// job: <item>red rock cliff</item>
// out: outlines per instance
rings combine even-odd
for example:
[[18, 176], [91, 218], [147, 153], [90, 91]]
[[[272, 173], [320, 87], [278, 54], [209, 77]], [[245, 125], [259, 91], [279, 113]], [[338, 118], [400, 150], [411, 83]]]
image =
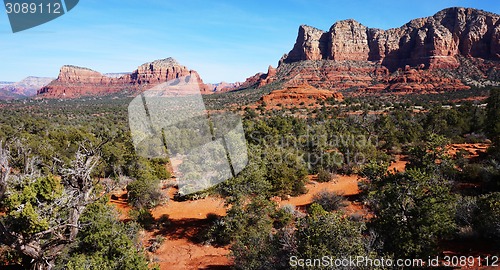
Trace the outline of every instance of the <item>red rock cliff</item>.
[[450, 8], [441, 11], [430, 17], [413, 20], [401, 27], [387, 30], [369, 28], [352, 19], [336, 22], [327, 32], [305, 25], [299, 27], [298, 35], [293, 49], [280, 60], [278, 68], [267, 74], [258, 74], [248, 79], [246, 83], [258, 86], [262, 86], [274, 82], [284, 82], [297, 85], [308, 84], [321, 88], [336, 90], [357, 89], [361, 91], [419, 92], [424, 91], [444, 91], [468, 89], [464, 82], [474, 86], [489, 85], [500, 85], [500, 15], [470, 8]]
[[[158, 84], [177, 78], [194, 74], [198, 75], [196, 71], [190, 70], [186, 67], [179, 64], [172, 58], [168, 58], [143, 64], [130, 74], [126, 74], [118, 78], [105, 76], [98, 72], [85, 68], [73, 66], [63, 66], [60, 71], [58, 78], [38, 91], [38, 95], [48, 98], [75, 98], [83, 96], [105, 95], [125, 91], [144, 91]], [[208, 93], [209, 89], [205, 85], [201, 79], [199, 79], [200, 87], [203, 93]]]
[[431, 17], [417, 19], [413, 20], [401, 27], [387, 30], [369, 28], [351, 19], [337, 22], [327, 32], [308, 26], [300, 26], [297, 39], [293, 48], [284, 59], [284, 63], [290, 63], [305, 60], [333, 60], [378, 61], [391, 70], [404, 67], [405, 65], [416, 66], [423, 64], [427, 67], [453, 67], [459, 64], [454, 56], [475, 57], [491, 60], [500, 60], [500, 24], [499, 15], [479, 10], [468, 8], [450, 8], [441, 11]]

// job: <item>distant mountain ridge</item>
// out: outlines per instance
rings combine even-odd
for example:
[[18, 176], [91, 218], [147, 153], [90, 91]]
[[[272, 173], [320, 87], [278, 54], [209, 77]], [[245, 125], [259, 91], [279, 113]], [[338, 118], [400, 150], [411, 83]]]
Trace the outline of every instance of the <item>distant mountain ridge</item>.
[[54, 78], [30, 76], [18, 82], [9, 83], [5, 82], [4, 84], [0, 83], [0, 100], [15, 99], [30, 97], [36, 95], [38, 90], [51, 82]]

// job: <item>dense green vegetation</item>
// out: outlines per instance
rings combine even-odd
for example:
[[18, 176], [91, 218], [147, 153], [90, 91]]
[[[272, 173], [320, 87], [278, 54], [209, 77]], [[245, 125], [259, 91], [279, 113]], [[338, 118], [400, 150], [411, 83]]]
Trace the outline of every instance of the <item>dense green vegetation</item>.
[[[500, 90], [492, 88], [487, 108], [476, 102], [461, 102], [448, 107], [441, 99], [408, 96], [403, 100], [387, 100], [370, 97], [349, 99], [342, 103], [329, 100], [317, 109], [297, 108], [266, 110], [264, 106], [243, 110], [243, 122], [248, 147], [249, 165], [235, 177], [201, 193], [217, 194], [225, 198], [229, 208], [225, 217], [211, 216], [211, 225], [199, 238], [212, 245], [230, 245], [236, 269], [290, 269], [290, 258], [313, 258], [319, 255], [340, 258], [355, 256], [398, 258], [426, 258], [439, 253], [442, 241], [465, 241], [472, 238], [500, 243], [500, 161], [499, 140]], [[149, 210], [164, 199], [160, 189], [161, 180], [168, 180], [167, 159], [146, 159], [135, 154], [128, 127], [127, 106], [130, 99], [125, 97], [107, 97], [102, 99], [76, 100], [32, 100], [0, 104], [0, 197], [2, 215], [0, 219], [1, 264], [24, 268], [39, 267], [47, 270], [52, 264], [58, 269], [146, 269], [150, 266], [137, 238], [139, 226], [149, 228], [153, 221]], [[359, 185], [363, 192], [355, 199], [365, 204], [372, 218], [350, 216], [342, 209], [348, 199], [339, 194], [325, 192], [317, 195], [305, 211], [288, 205], [279, 208], [270, 199], [304, 194], [309, 174], [317, 174], [319, 182], [333, 181], [335, 174], [358, 174], [366, 179]], [[107, 201], [107, 193], [114, 188], [127, 186], [129, 203], [134, 207], [137, 222], [121, 223]], [[462, 151], [452, 156], [446, 150], [447, 143], [492, 143], [487, 153], [469, 160]], [[206, 99], [222, 109], [229, 104], [245, 105], [262, 94], [243, 90], [241, 99], [233, 100], [235, 93], [226, 93], [220, 101], [216, 95]], [[388, 165], [395, 155], [405, 155], [409, 161], [406, 172], [387, 172]], [[414, 106], [423, 106], [417, 112]]]

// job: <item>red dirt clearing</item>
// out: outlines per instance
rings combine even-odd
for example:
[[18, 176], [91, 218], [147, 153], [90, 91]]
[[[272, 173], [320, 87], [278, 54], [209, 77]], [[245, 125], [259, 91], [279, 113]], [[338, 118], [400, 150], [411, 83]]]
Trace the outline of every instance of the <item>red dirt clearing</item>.
[[[294, 197], [288, 198], [290, 199], [280, 201], [279, 204], [281, 206], [289, 204], [296, 206], [302, 206], [307, 205], [312, 203], [314, 195], [323, 190], [331, 191], [335, 191], [345, 196], [347, 196], [359, 194], [358, 183], [359, 176], [355, 175], [346, 176], [344, 175], [339, 175], [334, 178], [334, 181], [324, 183], [320, 183], [312, 182], [306, 185], [307, 190], [308, 188], [308, 193], [300, 196]], [[314, 179], [314, 176], [309, 176], [310, 180]]]
[[449, 156], [450, 155], [455, 156], [460, 150], [465, 151], [466, 157], [468, 158], [472, 158], [477, 157], [482, 153], [486, 153], [488, 148], [490, 147], [490, 144], [484, 143], [465, 143], [461, 144], [451, 144], [447, 146]]
[[388, 170], [390, 172], [396, 171], [397, 172], [404, 172], [406, 167], [407, 162], [408, 164], [407, 157], [403, 155], [396, 155], [396, 160], [389, 165]]
[[[227, 247], [216, 247], [195, 243], [194, 236], [203, 228], [208, 227], [207, 215], [212, 213], [221, 216], [226, 215], [226, 209], [223, 198], [210, 197], [194, 201], [186, 201], [180, 202], [172, 200], [177, 189], [169, 188], [166, 192], [169, 198], [168, 202], [155, 208], [151, 212], [154, 218], [158, 220], [161, 216], [167, 214], [171, 225], [143, 232], [142, 238], [145, 246], [150, 246], [149, 241], [160, 235], [165, 239], [157, 251], [149, 254], [152, 260], [160, 265], [161, 269], [177, 270], [186, 269], [228, 269], [232, 262], [229, 256], [230, 252]], [[315, 176], [309, 176], [309, 182], [306, 186], [308, 193], [303, 195], [282, 200], [277, 197], [278, 206], [293, 205], [300, 209], [312, 203], [314, 195], [323, 190], [337, 192], [347, 197], [353, 198], [359, 193], [358, 184], [360, 177], [356, 175], [337, 175], [332, 182], [318, 183]], [[454, 144], [449, 146], [450, 154], [454, 155], [459, 149], [465, 149], [471, 158], [487, 150], [488, 144]], [[348, 215], [361, 215], [365, 217], [369, 214], [363, 204], [351, 199], [344, 209]], [[120, 199], [109, 201], [120, 210], [122, 220], [127, 220], [130, 207], [122, 196], [126, 191], [116, 194]], [[399, 154], [389, 168], [389, 171], [404, 172], [407, 161], [405, 156]]]
[[[229, 256], [230, 252], [226, 246], [222, 248], [194, 243], [193, 238], [199, 230], [209, 225], [207, 219], [207, 215], [212, 213], [222, 216], [226, 214], [226, 209], [223, 199], [211, 197], [194, 201], [186, 201], [180, 202], [172, 200], [177, 189], [169, 188], [167, 192], [169, 199], [167, 203], [154, 208], [151, 212], [154, 218], [158, 220], [164, 214], [168, 215], [171, 223], [163, 229], [159, 228], [142, 232], [142, 238], [145, 246], [149, 246], [149, 241], [160, 235], [164, 237], [164, 241], [156, 252], [150, 254], [152, 261], [158, 264], [161, 269], [175, 270], [194, 269], [228, 269], [232, 262]], [[323, 190], [336, 191], [346, 196], [359, 194], [357, 175], [346, 176], [340, 175], [335, 177], [334, 181], [326, 183], [317, 183], [313, 181], [314, 176], [309, 176], [310, 183], [306, 185], [309, 193], [296, 197], [292, 197], [287, 200], [280, 201], [279, 205], [291, 204], [299, 207], [311, 204], [313, 195]], [[126, 191], [122, 191], [114, 194], [120, 198], [113, 200], [109, 202], [116, 206], [121, 214], [120, 218], [127, 221], [130, 208], [122, 196]], [[351, 202], [344, 208], [349, 214], [358, 213], [363, 214], [363, 206], [356, 202]]]

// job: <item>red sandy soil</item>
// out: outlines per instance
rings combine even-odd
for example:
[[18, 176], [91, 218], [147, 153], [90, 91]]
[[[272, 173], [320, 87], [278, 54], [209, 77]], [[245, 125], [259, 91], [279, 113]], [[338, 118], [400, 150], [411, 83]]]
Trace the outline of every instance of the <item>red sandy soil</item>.
[[[152, 254], [153, 261], [159, 264], [161, 269], [170, 269], [174, 270], [179, 269], [224, 269], [229, 267], [232, 263], [229, 257], [229, 250], [226, 248], [219, 248], [208, 245], [203, 245], [195, 243], [193, 239], [199, 231], [209, 225], [207, 218], [207, 214], [215, 214], [221, 216], [226, 215], [226, 209], [224, 200], [220, 198], [210, 197], [201, 200], [179, 202], [174, 200], [174, 196], [177, 191], [174, 187], [167, 190], [168, 202], [155, 208], [151, 212], [153, 217], [157, 220], [164, 215], [168, 215], [170, 223], [165, 229], [156, 229], [152, 231], [146, 231], [144, 235], [144, 239], [147, 245], [148, 240], [153, 240], [158, 234], [165, 238], [159, 249]], [[178, 166], [180, 161], [172, 159], [172, 167]]]
[[289, 204], [293, 205], [298, 207], [307, 205], [312, 203], [313, 199], [312, 199], [315, 194], [323, 190], [331, 191], [335, 191], [345, 196], [347, 196], [359, 194], [360, 190], [358, 188], [358, 181], [359, 177], [356, 175], [344, 176], [346, 175], [337, 175], [333, 181], [324, 183], [319, 183], [312, 181], [316, 178], [313, 176], [309, 176], [310, 183], [305, 186], [308, 190], [307, 194], [279, 201], [278, 204], [281, 206]]
[[463, 150], [466, 152], [466, 156], [467, 158], [471, 158], [478, 157], [480, 153], [486, 153], [487, 149], [491, 145], [487, 143], [464, 143], [462, 144], [451, 144], [447, 146], [448, 152], [449, 155], [454, 156], [456, 155], [458, 151]]
[[[172, 200], [177, 189], [169, 188], [167, 192], [169, 198], [168, 202], [155, 208], [151, 212], [154, 218], [158, 220], [161, 216], [165, 214], [169, 216], [170, 224], [161, 229], [157, 228], [149, 231], [144, 231], [141, 236], [145, 246], [150, 246], [149, 241], [155, 239], [158, 234], [164, 237], [164, 241], [156, 252], [150, 254], [152, 261], [158, 264], [161, 269], [175, 270], [194, 269], [225, 269], [232, 263], [229, 257], [229, 250], [226, 248], [219, 248], [207, 245], [196, 244], [192, 238], [203, 228], [208, 225], [207, 219], [207, 214], [213, 213], [219, 215], [225, 215], [226, 211], [223, 199], [211, 197], [194, 201], [188, 201], [180, 202]], [[128, 211], [132, 208], [127, 205], [126, 200], [121, 197], [117, 200], [110, 200], [111, 203], [117, 207], [121, 214], [123, 221], [128, 219]], [[114, 195], [121, 196], [126, 192], [122, 191]]]
[[[159, 264], [161, 269], [177, 270], [186, 269], [228, 269], [232, 262], [229, 256], [230, 252], [227, 247], [215, 247], [196, 243], [193, 238], [200, 229], [208, 226], [207, 215], [212, 213], [221, 216], [227, 214], [223, 199], [211, 197], [194, 201], [186, 201], [180, 202], [172, 200], [177, 189], [171, 188], [165, 191], [169, 198], [168, 202], [153, 209], [152, 214], [156, 220], [165, 214], [169, 216], [170, 225], [144, 232], [142, 236], [145, 246], [150, 246], [149, 241], [160, 235], [165, 239], [157, 251], [149, 255], [153, 261]], [[313, 195], [323, 190], [335, 191], [347, 197], [353, 197], [359, 194], [358, 183], [361, 178], [357, 175], [337, 175], [332, 182], [324, 183], [315, 182], [316, 176], [309, 176], [309, 183], [305, 186], [308, 190], [307, 194], [282, 200], [278, 198], [272, 198], [281, 206], [289, 204], [296, 206], [300, 210], [304, 210], [307, 205], [311, 204]], [[369, 213], [363, 204], [354, 200], [349, 200], [344, 210], [348, 215], [361, 215], [367, 217]], [[473, 156], [485, 150], [488, 145], [482, 144], [455, 144], [450, 146], [450, 151], [456, 151], [461, 148], [467, 151]], [[121, 212], [121, 219], [128, 220], [128, 212], [131, 208], [127, 204], [126, 199], [121, 197], [126, 191], [115, 193], [121, 198], [110, 201]], [[397, 155], [396, 160], [389, 166], [389, 171], [404, 171], [407, 162], [405, 156]], [[460, 253], [457, 248], [446, 249], [448, 254]]]
[[[468, 159], [478, 157], [482, 153], [486, 153], [487, 149], [490, 147], [490, 143], [464, 143], [462, 144], [451, 144], [446, 147], [448, 155], [456, 156], [457, 152], [461, 150], [465, 151], [466, 155], [464, 156]], [[406, 156], [402, 155], [395, 155], [395, 161], [390, 164], [388, 171], [392, 171], [403, 172], [408, 161]]]
[[[313, 202], [313, 196], [322, 191], [334, 191], [348, 198], [358, 195], [360, 191], [358, 187], [358, 183], [361, 178], [357, 175], [337, 175], [332, 182], [320, 183], [314, 181], [318, 177], [309, 175], [309, 183], [305, 185], [308, 190], [306, 194], [284, 200], [280, 200], [279, 198], [272, 198], [276, 200], [279, 206], [290, 205], [295, 206], [298, 210], [305, 211], [307, 206]], [[369, 213], [362, 203], [350, 200], [346, 200], [346, 206], [342, 209], [349, 215], [359, 215], [368, 217]]]
[[391, 172], [395, 171], [397, 172], [401, 172], [405, 171], [406, 164], [408, 163], [407, 158], [406, 156], [402, 155], [396, 155], [395, 157], [395, 161], [391, 163], [389, 167], [388, 166], [388, 171]]
[[[226, 209], [223, 199], [211, 197], [194, 201], [186, 201], [180, 202], [172, 200], [177, 189], [170, 187], [167, 193], [169, 198], [168, 202], [153, 209], [152, 213], [155, 219], [159, 219], [162, 215], [167, 214], [171, 224], [161, 229], [155, 229], [143, 232], [142, 237], [144, 245], [149, 246], [149, 241], [160, 235], [164, 237], [164, 241], [156, 252], [149, 254], [153, 262], [158, 263], [161, 269], [175, 270], [194, 269], [227, 269], [232, 264], [227, 246], [222, 248], [194, 243], [193, 238], [200, 229], [208, 226], [207, 215], [212, 213], [222, 216], [226, 214]], [[345, 176], [339, 175], [331, 183], [314, 183], [314, 176], [309, 176], [310, 183], [305, 186], [310, 191], [303, 195], [278, 202], [279, 205], [293, 204], [299, 208], [304, 207], [312, 202], [313, 195], [323, 190], [336, 191], [346, 196], [359, 194], [357, 175]], [[109, 201], [120, 211], [122, 220], [129, 220], [128, 212], [131, 208], [122, 196], [127, 192], [123, 190], [114, 194], [120, 198]], [[349, 214], [367, 215], [361, 203], [348, 201], [348, 205], [343, 209]]]

